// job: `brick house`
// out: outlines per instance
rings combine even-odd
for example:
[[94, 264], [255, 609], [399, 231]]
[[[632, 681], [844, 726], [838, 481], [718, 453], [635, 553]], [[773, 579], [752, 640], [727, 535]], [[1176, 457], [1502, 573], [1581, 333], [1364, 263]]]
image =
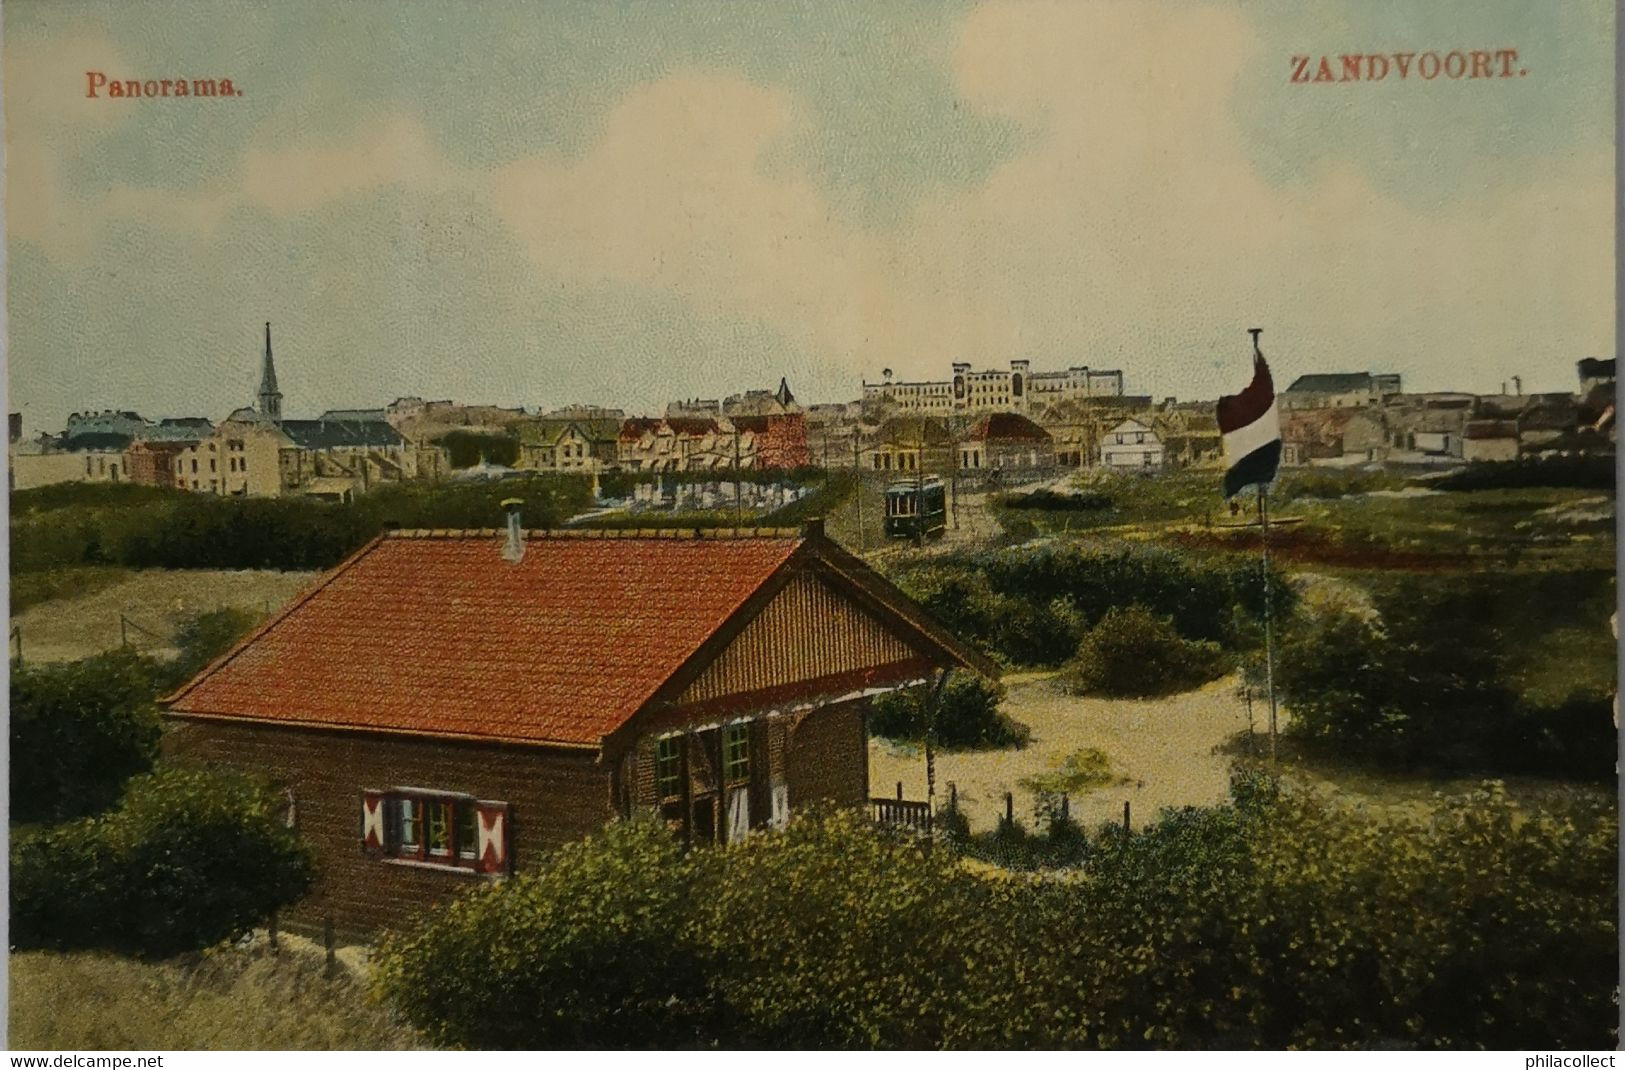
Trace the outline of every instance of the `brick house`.
[[1001, 413], [986, 415], [977, 420], [958, 444], [960, 467], [964, 469], [983, 469], [1047, 468], [1057, 463], [1054, 440], [1050, 433], [1027, 417], [1016, 413]]
[[869, 804], [866, 710], [873, 695], [938, 679], [953, 668], [993, 674], [995, 667], [934, 624], [906, 596], [812, 526], [731, 533], [523, 532], [514, 516], [508, 530], [391, 532], [372, 541], [165, 701], [165, 755], [176, 762], [235, 768], [270, 777], [289, 797], [290, 817], [318, 852], [319, 882], [290, 919], [307, 925], [327, 916], [345, 933], [370, 933], [477, 882], [532, 863], [548, 849], [637, 814], [657, 815], [688, 843], [728, 843], [814, 804]]
[[739, 431], [750, 433], [754, 441], [755, 467], [763, 469], [792, 469], [811, 464], [805, 415], [799, 411], [782, 413], [755, 415], [736, 415], [728, 418]]

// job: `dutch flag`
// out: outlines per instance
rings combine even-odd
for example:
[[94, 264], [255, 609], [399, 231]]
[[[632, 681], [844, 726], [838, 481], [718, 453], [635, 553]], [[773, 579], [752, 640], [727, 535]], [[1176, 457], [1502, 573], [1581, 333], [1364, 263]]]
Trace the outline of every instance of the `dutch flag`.
[[1224, 496], [1229, 499], [1248, 487], [1266, 485], [1274, 479], [1279, 466], [1282, 449], [1280, 423], [1270, 371], [1262, 355], [1255, 352], [1254, 375], [1249, 385], [1238, 394], [1221, 397], [1217, 407], [1217, 419], [1228, 466], [1223, 484]]

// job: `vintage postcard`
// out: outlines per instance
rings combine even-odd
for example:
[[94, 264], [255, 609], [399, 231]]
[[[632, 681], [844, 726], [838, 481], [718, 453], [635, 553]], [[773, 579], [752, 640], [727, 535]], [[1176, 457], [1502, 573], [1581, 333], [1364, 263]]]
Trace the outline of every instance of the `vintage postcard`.
[[3, 11], [9, 552], [9, 1047], [62, 1054], [115, 1050], [146, 1060], [197, 1050], [568, 1049], [1520, 1049], [1529, 1068], [1592, 1066], [1618, 1043], [1614, 8], [1601, 0], [392, 0], [5, 0]]

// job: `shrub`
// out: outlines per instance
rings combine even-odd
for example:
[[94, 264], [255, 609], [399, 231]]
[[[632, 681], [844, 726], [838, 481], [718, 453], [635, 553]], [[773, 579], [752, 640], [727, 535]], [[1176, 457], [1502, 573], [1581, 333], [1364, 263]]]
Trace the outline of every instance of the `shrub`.
[[181, 622], [174, 636], [179, 655], [167, 669], [165, 686], [179, 686], [228, 650], [258, 625], [262, 618], [261, 614], [251, 610], [228, 606], [192, 615]]
[[312, 856], [284, 821], [284, 802], [262, 785], [238, 776], [170, 769], [132, 779], [117, 809], [105, 815], [20, 834], [13, 841], [11, 860], [11, 936], [15, 947], [65, 950], [95, 948], [160, 958], [241, 936], [277, 908], [305, 893], [314, 875]]
[[14, 822], [58, 821], [95, 813], [113, 805], [128, 778], [151, 769], [161, 729], [153, 700], [159, 668], [151, 660], [129, 652], [117, 651], [74, 662], [33, 664], [13, 668], [9, 691], [11, 730], [10, 815]]
[[1231, 663], [1216, 643], [1182, 639], [1169, 619], [1159, 618], [1142, 606], [1110, 609], [1080, 642], [1075, 657], [1063, 668], [1062, 683], [1070, 693], [1125, 697], [1153, 697], [1185, 691], [1212, 680], [1227, 671]]
[[[933, 742], [946, 749], [991, 749], [1023, 746], [1031, 734], [1026, 728], [1000, 712], [999, 706], [1006, 694], [1001, 684], [973, 674], [957, 673], [950, 677], [937, 702]], [[877, 697], [873, 705], [870, 722], [870, 733], [891, 739], [916, 742], [923, 741], [932, 723], [930, 706], [936, 693], [933, 684]]]
[[1036, 775], [1021, 781], [1022, 786], [1041, 795], [1068, 795], [1083, 794], [1098, 788], [1126, 782], [1128, 778], [1123, 777], [1114, 771], [1108, 755], [1098, 748], [1089, 747], [1073, 751], [1064, 758], [1059, 769], [1053, 772]]
[[1012, 824], [1000, 845], [1035, 860], [1069, 842], [1077, 872], [1064, 881], [976, 877], [951, 853], [873, 827], [856, 814], [805, 814], [732, 848], [684, 853], [657, 827], [623, 827], [557, 853], [541, 871], [474, 892], [382, 946], [377, 965], [381, 990], [441, 1042], [513, 1047], [588, 1041], [602, 1046], [935, 1047], [1610, 1047], [1615, 1042], [1616, 824], [1612, 810], [1579, 808], [1566, 817], [1521, 813], [1494, 785], [1418, 820], [1331, 806], [1253, 774], [1235, 780], [1230, 805], [1166, 811], [1137, 833], [1109, 824], [1088, 838], [1053, 821], [1037, 835]]
[[794, 821], [782, 834], [754, 837], [722, 856], [717, 887], [698, 903], [701, 929], [714, 970], [714, 991], [738, 1022], [732, 1043], [767, 1047], [908, 1048], [933, 1047], [974, 1036], [982, 1024], [973, 1011], [978, 975], [995, 956], [1000, 916], [992, 910], [993, 890], [961, 871], [948, 851], [928, 852], [917, 839], [877, 831], [858, 814], [842, 813]]
[[576, 476], [536, 475], [494, 483], [386, 483], [347, 503], [328, 503], [302, 497], [244, 498], [181, 492], [132, 495], [112, 492], [113, 484], [77, 493], [59, 507], [14, 514], [11, 524], [14, 571], [29, 572], [83, 565], [119, 565], [137, 568], [317, 569], [331, 567], [393, 523], [405, 527], [444, 528], [493, 527], [503, 515], [500, 500], [512, 496], [524, 497], [527, 524], [552, 527], [587, 507], [590, 501], [590, 481]]
[[1064, 511], [1088, 511], [1109, 509], [1113, 500], [1107, 495], [1098, 491], [1085, 490], [1069, 491], [1058, 491], [1051, 489], [1040, 489], [1024, 493], [1009, 493], [998, 497], [998, 504], [1009, 509], [1034, 509]]
[[1553, 455], [1502, 462], [1474, 462], [1430, 483], [1439, 490], [1460, 491], [1538, 487], [1560, 487], [1601, 490], [1612, 490], [1615, 486], [1615, 463], [1612, 454], [1597, 453], [1571, 456]]
[[709, 894], [702, 886], [706, 853], [686, 853], [661, 827], [639, 822], [611, 825], [604, 835], [557, 850], [540, 868], [465, 896], [415, 929], [386, 935], [377, 951], [376, 987], [417, 1027], [439, 1044], [468, 1047], [519, 1048], [694, 1046], [717, 1030], [707, 986], [709, 968], [695, 929], [695, 904]]
[[517, 437], [512, 434], [458, 430], [448, 432], [434, 439], [433, 443], [445, 449], [452, 469], [464, 469], [476, 466], [482, 462], [509, 467], [516, 465], [520, 454], [520, 445]]
[[[1527, 773], [1604, 778], [1613, 773], [1615, 735], [1607, 694], [1583, 688], [1554, 699], [1523, 694], [1515, 685], [1523, 642], [1509, 642], [1500, 625], [1513, 611], [1496, 586], [1461, 580], [1445, 590], [1414, 582], [1393, 585], [1378, 598], [1379, 618], [1372, 620], [1340, 611], [1292, 627], [1278, 650], [1276, 683], [1292, 714], [1287, 731], [1313, 746], [1344, 756], [1414, 768], [1497, 773]], [[1539, 593], [1522, 616], [1542, 612]]]
[[[1264, 583], [1258, 565], [1199, 560], [1167, 550], [1139, 547], [1109, 551], [1066, 544], [1046, 543], [966, 554], [943, 555], [924, 562], [906, 564], [893, 579], [944, 626], [1013, 665], [1057, 667], [1073, 655], [1085, 631], [1111, 609], [1138, 604], [1172, 621], [1179, 634], [1190, 639], [1226, 642], [1239, 648], [1251, 644], [1260, 630], [1247, 626], [1264, 615]], [[1295, 603], [1295, 591], [1278, 570], [1271, 577], [1271, 601], [1278, 620], [1287, 618]]]

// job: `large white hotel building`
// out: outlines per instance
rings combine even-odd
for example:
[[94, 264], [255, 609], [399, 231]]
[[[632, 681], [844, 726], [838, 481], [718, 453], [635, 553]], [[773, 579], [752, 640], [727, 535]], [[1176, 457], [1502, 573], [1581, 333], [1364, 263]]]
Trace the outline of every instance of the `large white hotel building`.
[[1124, 380], [1121, 370], [1094, 370], [1082, 365], [1055, 372], [1031, 372], [1028, 359], [1011, 360], [1009, 370], [972, 371], [970, 363], [953, 363], [950, 381], [894, 382], [888, 368], [881, 383], [863, 382], [862, 395], [865, 401], [889, 399], [901, 410], [944, 414], [984, 411], [1034, 412], [1060, 401], [1087, 398], [1123, 396]]

